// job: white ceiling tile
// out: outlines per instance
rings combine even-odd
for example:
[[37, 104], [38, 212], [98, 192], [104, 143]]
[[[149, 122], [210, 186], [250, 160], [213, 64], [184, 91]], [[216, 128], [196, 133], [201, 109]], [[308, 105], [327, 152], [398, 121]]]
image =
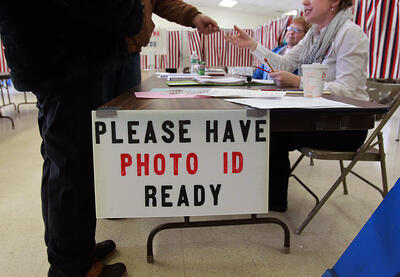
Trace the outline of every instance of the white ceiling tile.
[[[301, 5], [302, 1], [296, 0], [237, 0], [238, 4], [233, 7], [232, 10], [237, 11], [241, 11], [247, 13], [260, 15], [273, 16], [280, 16], [284, 13], [296, 9], [301, 8], [302, 4]], [[207, 7], [218, 7], [220, 0], [188, 0], [184, 1], [196, 6], [197, 5]]]

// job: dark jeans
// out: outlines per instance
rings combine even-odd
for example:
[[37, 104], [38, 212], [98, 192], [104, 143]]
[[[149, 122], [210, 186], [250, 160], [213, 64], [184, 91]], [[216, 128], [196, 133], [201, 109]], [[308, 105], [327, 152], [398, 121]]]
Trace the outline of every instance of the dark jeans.
[[129, 56], [129, 60], [122, 69], [113, 72], [104, 76], [103, 89], [102, 91], [103, 95], [103, 103], [106, 103], [120, 95], [129, 89], [141, 83], [140, 53], [131, 53]]
[[343, 131], [297, 132], [285, 132], [271, 133], [270, 146], [269, 175], [269, 202], [270, 208], [273, 207], [283, 208], [287, 207], [287, 200], [288, 182], [290, 169], [289, 152], [302, 147], [311, 147], [323, 150], [354, 151], [361, 146], [365, 139], [367, 134], [367, 130], [363, 130], [359, 131]]
[[45, 242], [47, 246], [48, 258], [50, 265], [48, 276], [67, 277], [74, 277], [85, 276], [93, 261], [93, 252], [95, 241], [96, 218], [95, 210], [93, 166], [91, 126], [91, 110], [95, 109], [103, 103], [99, 92], [102, 88], [102, 82], [100, 78], [95, 80], [84, 80], [86, 82], [43, 86], [34, 91], [38, 101], [37, 106], [39, 110], [39, 129], [42, 139], [41, 152], [44, 160], [41, 192], [42, 200], [42, 210], [45, 227]]

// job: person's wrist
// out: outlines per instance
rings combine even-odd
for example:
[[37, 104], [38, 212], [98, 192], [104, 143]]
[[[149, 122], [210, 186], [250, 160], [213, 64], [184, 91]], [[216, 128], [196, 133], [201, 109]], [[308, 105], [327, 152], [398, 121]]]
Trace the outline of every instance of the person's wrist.
[[197, 26], [202, 15], [201, 13], [197, 13], [193, 18], [192, 21], [192, 27], [197, 28]]
[[250, 49], [251, 51], [255, 51], [257, 49], [257, 45], [258, 45], [256, 41], [252, 39]]
[[301, 77], [296, 75], [295, 74], [296, 79], [295, 77], [295, 82], [292, 84], [296, 87], [300, 87], [301, 79]]

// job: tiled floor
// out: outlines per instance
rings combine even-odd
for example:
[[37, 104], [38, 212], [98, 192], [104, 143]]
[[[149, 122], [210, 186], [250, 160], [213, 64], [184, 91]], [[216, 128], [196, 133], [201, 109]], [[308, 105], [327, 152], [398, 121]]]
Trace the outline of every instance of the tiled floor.
[[[321, 210], [301, 235], [295, 235], [294, 230], [313, 205], [313, 200], [291, 179], [289, 193], [289, 210], [283, 214], [270, 213], [286, 222], [291, 230], [291, 254], [282, 254], [283, 238], [281, 228], [273, 225], [258, 225], [161, 231], [155, 238], [154, 245], [155, 263], [150, 265], [146, 261], [146, 242], [149, 231], [156, 225], [176, 219], [157, 218], [110, 220], [98, 220], [97, 240], [114, 239], [118, 245], [118, 251], [108, 262], [122, 261], [128, 266], [128, 276], [200, 276], [321, 276], [326, 269], [332, 267], [343, 252], [371, 215], [382, 200], [379, 194], [352, 176], [348, 180], [350, 195], [344, 196], [340, 188]], [[0, 276], [46, 276], [48, 266], [43, 239], [40, 196], [41, 158], [39, 153], [40, 139], [36, 121], [37, 111], [34, 105], [21, 106], [21, 114], [17, 115], [11, 106], [2, 109], [3, 114], [12, 116], [15, 120], [16, 129], [12, 130], [9, 120], [0, 118], [0, 212], [1, 216], [0, 233], [1, 240], [0, 255]], [[327, 183], [333, 182], [338, 173], [338, 163], [319, 161], [312, 168], [305, 159], [297, 170], [298, 175], [305, 181], [311, 183], [316, 192], [320, 194], [324, 192]], [[400, 116], [399, 111], [384, 130], [389, 184], [393, 185], [400, 176], [400, 142], [395, 142]], [[356, 168], [359, 172], [380, 183], [379, 164], [371, 163], [360, 163]], [[23, 102], [22, 94], [14, 93], [13, 100], [17, 103]], [[218, 218], [236, 218], [239, 216], [217, 217]], [[294, 153], [290, 156], [294, 160], [298, 154]]]

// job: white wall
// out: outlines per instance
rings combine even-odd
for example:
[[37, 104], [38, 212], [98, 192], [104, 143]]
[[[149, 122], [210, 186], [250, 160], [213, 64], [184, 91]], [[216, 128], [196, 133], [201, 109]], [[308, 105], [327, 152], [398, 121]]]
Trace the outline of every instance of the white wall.
[[[263, 16], [241, 12], [235, 12], [228, 8], [212, 8], [208, 7], [196, 6], [202, 13], [209, 16], [217, 21], [218, 25], [222, 28], [233, 28], [234, 24], [242, 28], [249, 28], [253, 29], [262, 24], [271, 20], [272, 18], [268, 16]], [[173, 29], [181, 29], [185, 27], [166, 20], [154, 14], [152, 18], [157, 28], [158, 27]]]

